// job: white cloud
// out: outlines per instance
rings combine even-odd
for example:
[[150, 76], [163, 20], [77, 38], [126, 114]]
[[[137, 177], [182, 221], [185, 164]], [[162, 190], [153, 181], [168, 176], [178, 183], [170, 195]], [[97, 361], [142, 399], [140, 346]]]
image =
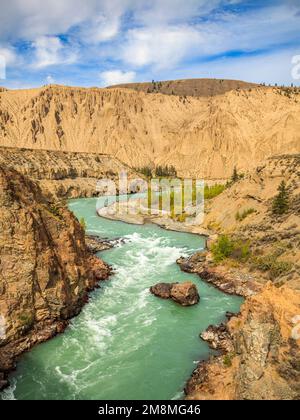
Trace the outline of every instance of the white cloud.
[[266, 54], [258, 56], [247, 56], [235, 58], [221, 58], [213, 62], [198, 64], [184, 68], [177, 72], [172, 72], [172, 78], [179, 78], [186, 77], [189, 78], [213, 78], [230, 79], [243, 80], [256, 83], [287, 84], [293, 83], [297, 84], [297, 81], [293, 79], [292, 72], [293, 69], [292, 58], [296, 53], [300, 54], [300, 48], [297, 50], [290, 49], [279, 52]]
[[[224, 11], [223, 5], [243, 4], [243, 0], [151, 0], [51, 0], [11, 0], [2, 5], [4, 12], [0, 14], [0, 45], [5, 47], [9, 62], [22, 66], [22, 74], [35, 68], [37, 70], [53, 66], [77, 63], [88, 64], [89, 70], [80, 78], [90, 79], [111, 61], [115, 77], [119, 79], [136, 76], [134, 72], [159, 78], [168, 72], [169, 76], [181, 68], [191, 69], [192, 63], [211, 60], [207, 66], [213, 76], [218, 73], [217, 62], [210, 59], [221, 54], [227, 55], [231, 51], [254, 52], [275, 49], [299, 40], [300, 13], [299, 0], [277, 0], [270, 5], [246, 9], [242, 7]], [[14, 49], [10, 47], [18, 41], [28, 41], [25, 48], [17, 50], [18, 56], [14, 58]], [[231, 62], [237, 63], [244, 62], [242, 58]], [[41, 75], [41, 79], [45, 80], [45, 75]], [[82, 70], [78, 67], [78, 75]]]
[[46, 78], [47, 84], [54, 84], [55, 83], [55, 79], [50, 75], [49, 74]]
[[201, 45], [204, 41], [202, 36], [196, 29], [186, 26], [172, 27], [160, 27], [149, 29], [136, 29], [129, 31], [127, 40], [123, 46], [121, 52], [122, 59], [127, 63], [133, 66], [140, 67], [148, 65], [153, 65], [158, 69], [168, 68], [172, 67], [189, 55], [197, 55], [201, 50]]
[[114, 70], [110, 71], [106, 71], [101, 73], [100, 75], [103, 86], [108, 86], [125, 83], [129, 83], [134, 81], [136, 76], [136, 73], [132, 71], [124, 72], [120, 70]]
[[58, 37], [39, 37], [34, 41], [33, 46], [35, 50], [35, 61], [32, 65], [37, 69], [55, 65], [66, 64], [70, 64], [75, 62], [77, 58], [76, 52], [66, 47]]

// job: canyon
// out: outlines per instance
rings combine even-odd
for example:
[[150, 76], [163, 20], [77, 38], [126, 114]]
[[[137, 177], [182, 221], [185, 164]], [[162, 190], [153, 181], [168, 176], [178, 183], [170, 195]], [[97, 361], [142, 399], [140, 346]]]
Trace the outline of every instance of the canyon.
[[[78, 314], [88, 299], [88, 293], [111, 274], [111, 268], [92, 253], [86, 242], [84, 229], [65, 205], [69, 198], [96, 197], [99, 193], [96, 186], [99, 179], [108, 178], [115, 181], [121, 171], [126, 171], [130, 178], [141, 177], [136, 169], [143, 166], [174, 165], [180, 177], [204, 177], [207, 181], [228, 180], [235, 167], [242, 176], [237, 182], [229, 183], [221, 194], [206, 202], [204, 223], [197, 230], [207, 235], [207, 251], [177, 260], [184, 272], [196, 274], [226, 293], [244, 296], [246, 300], [239, 315], [232, 317], [225, 327], [230, 350], [208, 361], [200, 362], [186, 388], [188, 399], [299, 399], [299, 340], [292, 337], [293, 321], [300, 312], [300, 206], [300, 112], [299, 89], [262, 86], [233, 81], [203, 80], [126, 85], [104, 89], [92, 88], [88, 89], [50, 85], [41, 88], [15, 91], [0, 88], [0, 313], [0, 388], [7, 386], [7, 375], [15, 366], [20, 354], [63, 331], [72, 317]], [[233, 258], [216, 264], [212, 255], [212, 246], [221, 235], [228, 235], [237, 241], [250, 242], [253, 259], [243, 262]], [[282, 215], [273, 215], [271, 209], [280, 181], [285, 181], [290, 194], [288, 211]], [[271, 256], [282, 270], [263, 269], [262, 261], [270, 261]]]
[[[4, 146], [79, 152], [110, 154], [132, 167], [140, 167], [146, 165], [163, 165], [170, 164], [175, 166], [179, 176], [186, 177], [196, 176], [208, 179], [225, 179], [230, 176], [235, 166], [241, 171], [251, 170], [268, 157], [279, 154], [299, 152], [300, 105], [298, 88], [287, 90], [281, 88], [233, 84], [231, 90], [219, 91], [220, 81], [210, 81], [210, 86], [216, 85], [215, 90], [218, 94], [205, 96], [205, 92], [201, 96], [170, 95], [158, 93], [147, 93], [127, 88], [100, 89], [96, 88], [85, 89], [52, 85], [30, 90], [5, 90], [0, 93], [0, 144]], [[199, 85], [199, 92], [206, 90]]]

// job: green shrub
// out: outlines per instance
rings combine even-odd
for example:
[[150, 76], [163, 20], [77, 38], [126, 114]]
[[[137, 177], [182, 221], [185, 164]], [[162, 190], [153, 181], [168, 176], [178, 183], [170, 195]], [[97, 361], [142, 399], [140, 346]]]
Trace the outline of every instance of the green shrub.
[[19, 315], [19, 319], [21, 322], [22, 326], [28, 329], [32, 326], [34, 321], [34, 317], [31, 313], [27, 312], [24, 312]]
[[252, 263], [254, 267], [255, 268], [261, 271], [266, 272], [270, 271], [270, 275], [271, 279], [275, 279], [287, 273], [292, 269], [293, 265], [291, 262], [284, 261], [280, 260], [278, 260], [278, 254], [274, 253], [273, 254], [269, 254], [255, 258]]
[[218, 238], [217, 242], [212, 245], [212, 252], [215, 262], [219, 262], [229, 257], [232, 253], [234, 249], [234, 244], [232, 240], [226, 235], [222, 235]]
[[220, 262], [228, 258], [235, 259], [241, 261], [247, 260], [250, 256], [250, 248], [249, 243], [241, 240], [235, 240], [231, 239], [228, 235], [222, 235], [218, 238], [217, 242], [213, 244], [211, 249], [215, 262]]
[[223, 358], [223, 360], [224, 366], [229, 367], [233, 366], [232, 365], [232, 361], [235, 355], [234, 353], [227, 353]]
[[157, 166], [155, 169], [155, 176], [160, 177], [177, 177], [177, 172], [174, 166], [170, 165], [172, 166], [165, 165], [167, 166]]
[[238, 211], [235, 216], [235, 219], [238, 221], [243, 221], [247, 216], [256, 212], [257, 211], [253, 208], [248, 208], [250, 209], [246, 209], [241, 213]]
[[211, 199], [221, 194], [226, 188], [227, 187], [223, 184], [216, 184], [212, 186], [205, 185], [204, 190], [204, 198], [207, 199]]
[[59, 217], [60, 217], [60, 212], [58, 207], [54, 204], [50, 204], [49, 206], [49, 210], [54, 216]]
[[86, 226], [87, 228], [86, 223], [86, 222], [84, 218], [82, 217], [80, 220], [80, 224], [83, 230], [86, 231]]

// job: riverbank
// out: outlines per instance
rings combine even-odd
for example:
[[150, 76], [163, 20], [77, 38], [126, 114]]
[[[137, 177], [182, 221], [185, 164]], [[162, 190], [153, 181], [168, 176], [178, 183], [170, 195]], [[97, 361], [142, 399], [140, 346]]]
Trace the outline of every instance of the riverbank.
[[[220, 229], [220, 225], [215, 223], [211, 215], [202, 228], [193, 230], [184, 223], [177, 223], [171, 219], [154, 217], [143, 219], [167, 229], [204, 232], [207, 236], [208, 250], [176, 260], [182, 271], [199, 275], [202, 279], [225, 293], [244, 297], [245, 301], [241, 309], [241, 313], [231, 317], [229, 321], [218, 326], [211, 326], [201, 334], [201, 338], [209, 343], [212, 349], [219, 351], [219, 355], [200, 361], [185, 387], [186, 399], [227, 399], [231, 400], [242, 399], [298, 399], [300, 395], [298, 384], [300, 380], [299, 363], [299, 335], [292, 334], [298, 328], [296, 320], [300, 313], [299, 278], [296, 265], [299, 254], [297, 250], [298, 225], [296, 216], [298, 201], [294, 199], [292, 208], [286, 216], [272, 220], [272, 216], [268, 211], [269, 204], [265, 205], [265, 209], [260, 205], [264, 218], [256, 210], [250, 219], [250, 226], [235, 220], [231, 222], [235, 231], [231, 232], [227, 220], [227, 228]], [[221, 235], [229, 235], [234, 243], [245, 244], [250, 256], [242, 261], [238, 255], [232, 259], [228, 258], [216, 263], [211, 252], [211, 247]], [[225, 207], [220, 196], [216, 205], [212, 202], [209, 207], [214, 217], [222, 216], [222, 211], [231, 205], [231, 197]], [[294, 290], [288, 289], [283, 283], [288, 283]], [[248, 244], [251, 237], [251, 248]]]
[[[205, 247], [205, 240], [199, 236], [165, 230], [151, 223], [141, 226], [109, 221], [95, 216], [96, 199], [71, 200], [69, 207], [79, 220], [85, 218], [87, 234], [104, 238], [109, 242], [118, 238], [115, 247], [102, 252], [101, 258], [114, 267], [114, 275], [99, 291], [95, 291], [91, 296], [90, 302], [77, 317], [72, 320], [71, 325], [64, 333], [34, 349], [22, 357], [17, 371], [11, 377], [12, 386], [3, 397], [21, 399], [35, 398], [40, 399], [48, 398], [55, 399], [63, 395], [65, 399], [146, 399], [164, 399], [183, 398], [182, 390], [186, 381], [194, 367], [195, 360], [209, 357], [209, 347], [198, 339], [198, 332], [204, 330], [211, 324], [217, 324], [224, 319], [224, 314], [228, 311], [238, 312], [242, 299], [227, 295], [208, 285], [204, 282], [197, 281], [197, 275], [181, 272], [176, 260], [182, 255], [187, 256]], [[157, 280], [178, 282], [187, 281], [197, 282], [199, 292], [202, 304], [184, 308], [172, 302], [162, 302], [149, 293], [149, 289]], [[44, 386], [39, 386], [39, 380], [42, 376]], [[142, 385], [136, 387], [137, 382]]]

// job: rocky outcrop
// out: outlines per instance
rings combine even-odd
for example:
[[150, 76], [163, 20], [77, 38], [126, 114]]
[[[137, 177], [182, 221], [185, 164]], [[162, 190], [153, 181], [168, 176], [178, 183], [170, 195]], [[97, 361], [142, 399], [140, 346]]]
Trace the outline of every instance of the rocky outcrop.
[[200, 337], [205, 341], [209, 343], [210, 348], [215, 350], [219, 350], [225, 353], [232, 352], [234, 350], [232, 341], [226, 324], [222, 324], [218, 326], [210, 325], [205, 331], [200, 334]]
[[[260, 294], [247, 298], [239, 316], [231, 318], [227, 326], [212, 330], [211, 328], [202, 336], [211, 343], [215, 343], [216, 347], [220, 346], [224, 354], [200, 363], [194, 372], [186, 387], [187, 398], [192, 399], [269, 400], [291, 400], [300, 398], [300, 337], [299, 333], [300, 293], [285, 287], [277, 288], [269, 283]], [[224, 349], [224, 339], [227, 344]]]
[[113, 245], [112, 241], [106, 240], [96, 236], [92, 236], [86, 235], [85, 240], [88, 250], [93, 254], [107, 250], [113, 248], [114, 245]]
[[165, 299], [171, 299], [177, 303], [183, 306], [190, 306], [194, 305], [198, 303], [200, 299], [196, 286], [191, 282], [186, 282], [182, 283], [160, 283], [155, 285], [150, 288], [150, 292], [156, 296]]
[[63, 331], [71, 317], [77, 315], [88, 299], [88, 292], [98, 285], [98, 281], [107, 279], [111, 269], [90, 253], [86, 247], [83, 229], [70, 211], [45, 198], [38, 186], [27, 177], [1, 164], [0, 173], [0, 386], [6, 385], [6, 375], [14, 366], [17, 357], [37, 343], [44, 341]]
[[[101, 187], [99, 180], [106, 179], [115, 182], [116, 190], [119, 191], [119, 178], [120, 174], [126, 171], [129, 180], [142, 177], [133, 170], [113, 157], [106, 155], [87, 153], [74, 153], [68, 152], [12, 148], [0, 147], [0, 165], [4, 165], [16, 170], [20, 173], [27, 176], [40, 186], [44, 193], [50, 197], [54, 197], [60, 200], [82, 197], [96, 197], [105, 191], [105, 186]], [[131, 192], [135, 192], [134, 186], [127, 185]]]
[[229, 268], [225, 266], [214, 264], [210, 253], [204, 252], [197, 252], [190, 257], [184, 258], [179, 258], [177, 261], [182, 271], [190, 273], [198, 274], [202, 279], [218, 288], [220, 290], [228, 294], [246, 297], [251, 296], [259, 292], [262, 287], [257, 278], [247, 270], [240, 268]]
[[[282, 88], [266, 88], [243, 85], [239, 90], [236, 83], [213, 81], [215, 88], [207, 90], [208, 96], [186, 97], [173, 95], [149, 94], [128, 89], [89, 89], [59, 86], [48, 86], [36, 89], [16, 91], [11, 90], [0, 92], [0, 144], [4, 146], [106, 154], [110, 154], [133, 167], [141, 167], [145, 165], [175, 165], [179, 176], [212, 179], [224, 179], [230, 177], [235, 165], [241, 172], [255, 167], [267, 157], [279, 154], [299, 152], [300, 107], [299, 90], [295, 89], [288, 95], [281, 95]], [[214, 92], [221, 93], [215, 96], [210, 95]]]

